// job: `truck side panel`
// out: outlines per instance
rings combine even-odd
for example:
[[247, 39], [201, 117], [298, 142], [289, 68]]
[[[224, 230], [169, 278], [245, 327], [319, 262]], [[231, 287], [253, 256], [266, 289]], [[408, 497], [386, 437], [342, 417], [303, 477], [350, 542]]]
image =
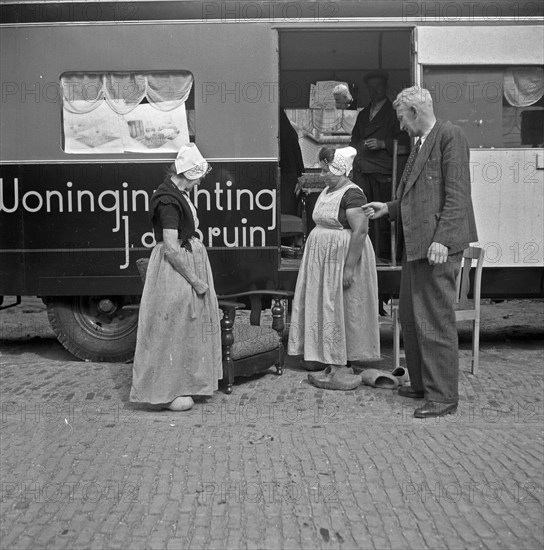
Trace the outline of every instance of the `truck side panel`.
[[[159, 163], [1, 165], [0, 198], [0, 225], [2, 264], [0, 271], [0, 285], [5, 295], [57, 295], [140, 294], [142, 287], [135, 264], [137, 258], [149, 255], [149, 250], [155, 243], [148, 214], [150, 196], [163, 179], [164, 165]], [[277, 255], [276, 163], [213, 163], [213, 171], [191, 195], [200, 213], [200, 236], [208, 249], [218, 293], [230, 293], [255, 288], [276, 287]]]
[[[61, 117], [60, 76], [67, 71], [87, 72], [187, 70], [194, 74], [196, 124], [196, 142], [207, 159], [278, 159], [277, 128], [278, 91], [277, 86], [277, 58], [274, 32], [267, 24], [233, 24], [221, 25], [198, 24], [74, 25], [36, 27], [4, 28], [0, 34], [0, 50], [2, 54], [2, 122], [0, 129], [1, 157], [3, 161], [72, 161], [80, 156], [90, 161], [94, 156], [66, 154], [61, 148]], [[136, 154], [107, 155], [119, 159], [142, 158]]]

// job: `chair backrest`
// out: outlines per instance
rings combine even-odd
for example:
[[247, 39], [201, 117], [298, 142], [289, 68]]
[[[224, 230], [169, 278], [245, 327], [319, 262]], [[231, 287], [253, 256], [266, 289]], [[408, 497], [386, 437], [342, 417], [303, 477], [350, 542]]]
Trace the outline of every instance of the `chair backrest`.
[[476, 271], [474, 275], [474, 282], [473, 293], [474, 307], [478, 307], [480, 302], [482, 270], [485, 256], [484, 251], [478, 247], [469, 247], [463, 251], [463, 257], [459, 274], [456, 283], [456, 303], [459, 309], [471, 305], [468, 296], [470, 288], [470, 280], [469, 276], [473, 261], [476, 260]]

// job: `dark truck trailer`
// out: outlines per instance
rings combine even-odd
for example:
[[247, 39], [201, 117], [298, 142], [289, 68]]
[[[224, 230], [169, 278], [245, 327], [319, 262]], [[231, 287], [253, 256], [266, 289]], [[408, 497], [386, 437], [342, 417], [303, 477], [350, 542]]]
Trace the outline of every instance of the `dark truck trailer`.
[[[543, 63], [542, 7], [495, 2], [492, 14], [487, 2], [438, 2], [433, 12], [427, 2], [159, 2], [0, 3], [1, 94], [0, 157], [0, 295], [38, 295], [46, 301], [53, 328], [65, 346], [79, 358], [110, 361], [130, 359], [134, 350], [138, 305], [142, 288], [135, 261], [150, 254], [154, 240], [147, 214], [150, 195], [163, 179], [164, 167], [172, 162], [181, 139], [195, 141], [214, 169], [192, 197], [199, 210], [201, 237], [208, 250], [219, 295], [266, 289], [294, 290], [298, 269], [298, 260], [282, 258], [278, 119], [283, 108], [301, 138], [306, 174], [315, 177], [317, 152], [323, 144], [347, 145], [350, 131], [336, 128], [351, 113], [337, 111], [331, 128], [324, 128], [325, 113], [310, 108], [310, 85], [324, 80], [353, 83], [360, 109], [368, 102], [362, 79], [367, 71], [382, 67], [390, 72], [390, 97], [413, 83], [430, 88], [438, 116], [463, 126], [470, 142], [473, 195], [480, 240], [486, 254], [482, 288], [483, 297], [535, 297], [543, 295], [543, 254], [544, 152], [540, 134], [544, 101], [519, 83], [538, 80]], [[394, 296], [398, 293], [400, 266], [378, 265], [379, 293]]]

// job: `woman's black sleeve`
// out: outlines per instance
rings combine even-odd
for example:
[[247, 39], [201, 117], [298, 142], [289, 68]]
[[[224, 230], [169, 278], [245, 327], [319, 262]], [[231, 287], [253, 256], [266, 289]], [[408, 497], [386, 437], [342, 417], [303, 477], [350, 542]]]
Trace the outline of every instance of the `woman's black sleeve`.
[[353, 208], [359, 207], [365, 205], [367, 202], [366, 196], [364, 195], [363, 191], [359, 189], [352, 188], [347, 190], [341, 200], [340, 208], [347, 210]]
[[157, 206], [157, 210], [162, 228], [165, 229], [174, 229], [178, 230], [180, 225], [181, 218], [181, 214], [179, 208], [175, 205], [171, 203], [166, 204], [162, 203]]

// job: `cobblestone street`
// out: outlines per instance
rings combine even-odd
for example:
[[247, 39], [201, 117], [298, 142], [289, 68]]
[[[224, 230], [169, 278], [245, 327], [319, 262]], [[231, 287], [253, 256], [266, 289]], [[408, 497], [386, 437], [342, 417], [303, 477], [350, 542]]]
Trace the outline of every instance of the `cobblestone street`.
[[[455, 415], [438, 419], [417, 420], [412, 417], [415, 401], [397, 396], [396, 392], [363, 386], [349, 392], [322, 391], [307, 383], [307, 372], [300, 369], [297, 358], [288, 357], [283, 377], [270, 373], [236, 381], [232, 395], [217, 392], [211, 399], [199, 399], [192, 410], [181, 414], [128, 403], [132, 365], [82, 362], [74, 359], [52, 336], [42, 302], [28, 299], [20, 306], [0, 312], [1, 422], [1, 547], [5, 549], [80, 548], [100, 549], [257, 548], [314, 549], [541, 549], [544, 543], [543, 500], [543, 303], [539, 302], [490, 304], [484, 307], [479, 376], [471, 376], [469, 332], [461, 331], [460, 407]], [[391, 327], [385, 322], [382, 327], [382, 360], [378, 367], [392, 370]]]

